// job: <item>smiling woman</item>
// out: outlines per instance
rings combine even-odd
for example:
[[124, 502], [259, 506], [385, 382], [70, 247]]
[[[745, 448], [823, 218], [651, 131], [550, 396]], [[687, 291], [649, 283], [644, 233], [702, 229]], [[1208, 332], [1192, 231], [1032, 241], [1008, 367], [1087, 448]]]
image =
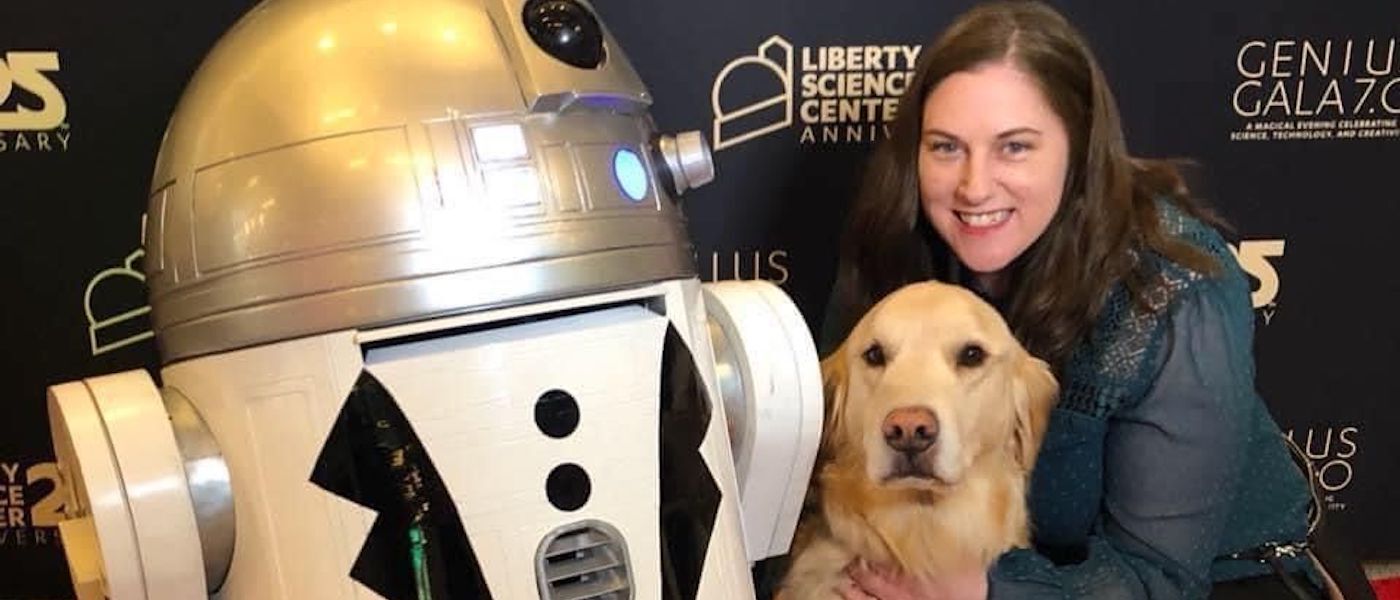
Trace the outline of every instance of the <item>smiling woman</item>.
[[991, 279], [1024, 251], [1045, 231], [1060, 204], [1069, 152], [1069, 140], [1064, 125], [1044, 100], [1033, 77], [1003, 61], [951, 75], [931, 92], [924, 105], [923, 140], [919, 147], [918, 168], [923, 211], [939, 234], [970, 270], [982, 277], [981, 285], [989, 289], [996, 283]]
[[[891, 565], [855, 566], [841, 593], [846, 598], [1173, 598], [1278, 597], [1279, 592], [1319, 598], [1325, 577], [1301, 552], [1267, 561], [1236, 559], [1308, 539], [1309, 490], [1266, 406], [1255, 392], [1250, 286], [1218, 230], [1222, 222], [1190, 195], [1172, 164], [1132, 157], [1126, 147], [1114, 96], [1086, 41], [1061, 15], [1038, 1], [984, 3], [959, 17], [924, 50], [901, 105], [920, 109], [899, 112], [872, 158], [843, 239], [836, 286], [823, 327], [825, 349], [846, 338], [856, 320], [906, 284], [933, 279], [966, 286], [997, 307], [1026, 351], [1050, 364], [1061, 386], [1026, 497], [1034, 527], [1029, 547], [1007, 551], [988, 571], [919, 578]], [[918, 420], [892, 406], [886, 421], [911, 424]], [[879, 347], [880, 359], [889, 361], [890, 347]], [[942, 437], [927, 451], [938, 455]]]

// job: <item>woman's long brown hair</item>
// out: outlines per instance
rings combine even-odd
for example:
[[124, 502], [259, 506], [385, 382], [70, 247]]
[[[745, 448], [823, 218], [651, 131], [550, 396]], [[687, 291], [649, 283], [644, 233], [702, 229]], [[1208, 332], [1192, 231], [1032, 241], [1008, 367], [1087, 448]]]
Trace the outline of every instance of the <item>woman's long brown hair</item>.
[[1176, 166], [1168, 162], [1135, 159], [1128, 154], [1114, 97], [1087, 43], [1071, 24], [1053, 9], [1035, 1], [999, 1], [978, 6], [958, 18], [933, 44], [924, 48], [886, 140], [874, 151], [842, 241], [836, 302], [857, 314], [905, 283], [931, 278], [950, 279], [951, 253], [921, 211], [918, 178], [918, 160], [924, 100], [947, 75], [1004, 60], [1031, 75], [1070, 134], [1069, 168], [1060, 208], [1042, 236], [1012, 264], [1007, 320], [1028, 350], [1058, 368], [1093, 323], [1111, 289], [1122, 282], [1139, 302], [1149, 276], [1133, 251], [1155, 252], [1190, 269], [1214, 273], [1216, 262], [1194, 246], [1166, 235], [1159, 224], [1157, 199], [1169, 199], [1191, 215], [1217, 226], [1224, 224], [1203, 205], [1190, 197]]

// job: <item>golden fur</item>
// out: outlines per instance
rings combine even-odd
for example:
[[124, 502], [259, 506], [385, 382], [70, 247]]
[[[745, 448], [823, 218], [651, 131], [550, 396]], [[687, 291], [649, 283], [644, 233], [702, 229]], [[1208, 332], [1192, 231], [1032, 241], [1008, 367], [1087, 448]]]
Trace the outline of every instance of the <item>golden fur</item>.
[[[1026, 352], [993, 307], [960, 287], [928, 281], [907, 286], [889, 295], [865, 314], [838, 349], [821, 362], [827, 401], [825, 428], [806, 511], [793, 544], [793, 561], [779, 595], [788, 600], [834, 597], [845, 567], [855, 558], [897, 567], [907, 573], [927, 577], [988, 567], [1006, 549], [1028, 546], [1029, 528], [1025, 497], [1028, 480], [1059, 387], [1046, 364]], [[892, 450], [881, 427], [892, 410], [929, 409], [936, 419], [938, 435], [930, 448], [914, 457]]]

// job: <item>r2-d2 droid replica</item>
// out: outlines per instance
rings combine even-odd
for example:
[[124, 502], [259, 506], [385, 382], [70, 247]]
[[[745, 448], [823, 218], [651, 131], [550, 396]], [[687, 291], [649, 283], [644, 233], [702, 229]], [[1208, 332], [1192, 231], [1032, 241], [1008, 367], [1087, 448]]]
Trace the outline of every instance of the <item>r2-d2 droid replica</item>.
[[714, 176], [708, 148], [699, 134], [657, 135], [647, 113], [651, 98], [613, 39], [583, 0], [277, 0], [257, 6], [216, 45], [191, 81], [171, 121], [157, 161], [146, 221], [145, 266], [163, 365], [159, 384], [143, 370], [52, 386], [48, 404], [58, 460], [70, 493], [61, 532], [79, 598], [279, 600], [362, 599], [709, 599], [753, 597], [750, 562], [787, 551], [822, 427], [817, 355], [796, 307], [777, 287], [759, 282], [700, 284], [676, 197]]

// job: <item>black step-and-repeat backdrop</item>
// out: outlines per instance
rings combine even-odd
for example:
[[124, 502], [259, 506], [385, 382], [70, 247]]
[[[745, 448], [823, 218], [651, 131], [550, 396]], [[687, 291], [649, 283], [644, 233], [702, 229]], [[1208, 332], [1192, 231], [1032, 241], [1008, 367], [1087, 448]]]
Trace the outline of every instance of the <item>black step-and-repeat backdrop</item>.
[[[1254, 280], [1260, 388], [1283, 426], [1320, 466], [1328, 510], [1368, 560], [1400, 560], [1400, 485], [1400, 418], [1394, 374], [1400, 361], [1399, 278], [1392, 264], [1400, 219], [1400, 2], [1218, 1], [1206, 0], [1062, 0], [1058, 5], [1087, 32], [1116, 88], [1131, 146], [1138, 155], [1193, 158], [1197, 187], [1237, 225], [1237, 258]], [[159, 140], [185, 82], [219, 35], [253, 4], [252, 0], [109, 2], [0, 1], [0, 194], [6, 218], [0, 251], [14, 269], [0, 298], [5, 353], [0, 418], [0, 598], [71, 598], [56, 525], [61, 504], [45, 412], [45, 389], [50, 383], [156, 364], [141, 269], [141, 218]], [[963, 0], [708, 0], [597, 0], [598, 9], [650, 87], [661, 130], [703, 130], [716, 150], [718, 179], [685, 199], [701, 272], [706, 280], [763, 278], [784, 286], [816, 329], [831, 284], [836, 239], [866, 154], [894, 112], [922, 43], [970, 3]]]

